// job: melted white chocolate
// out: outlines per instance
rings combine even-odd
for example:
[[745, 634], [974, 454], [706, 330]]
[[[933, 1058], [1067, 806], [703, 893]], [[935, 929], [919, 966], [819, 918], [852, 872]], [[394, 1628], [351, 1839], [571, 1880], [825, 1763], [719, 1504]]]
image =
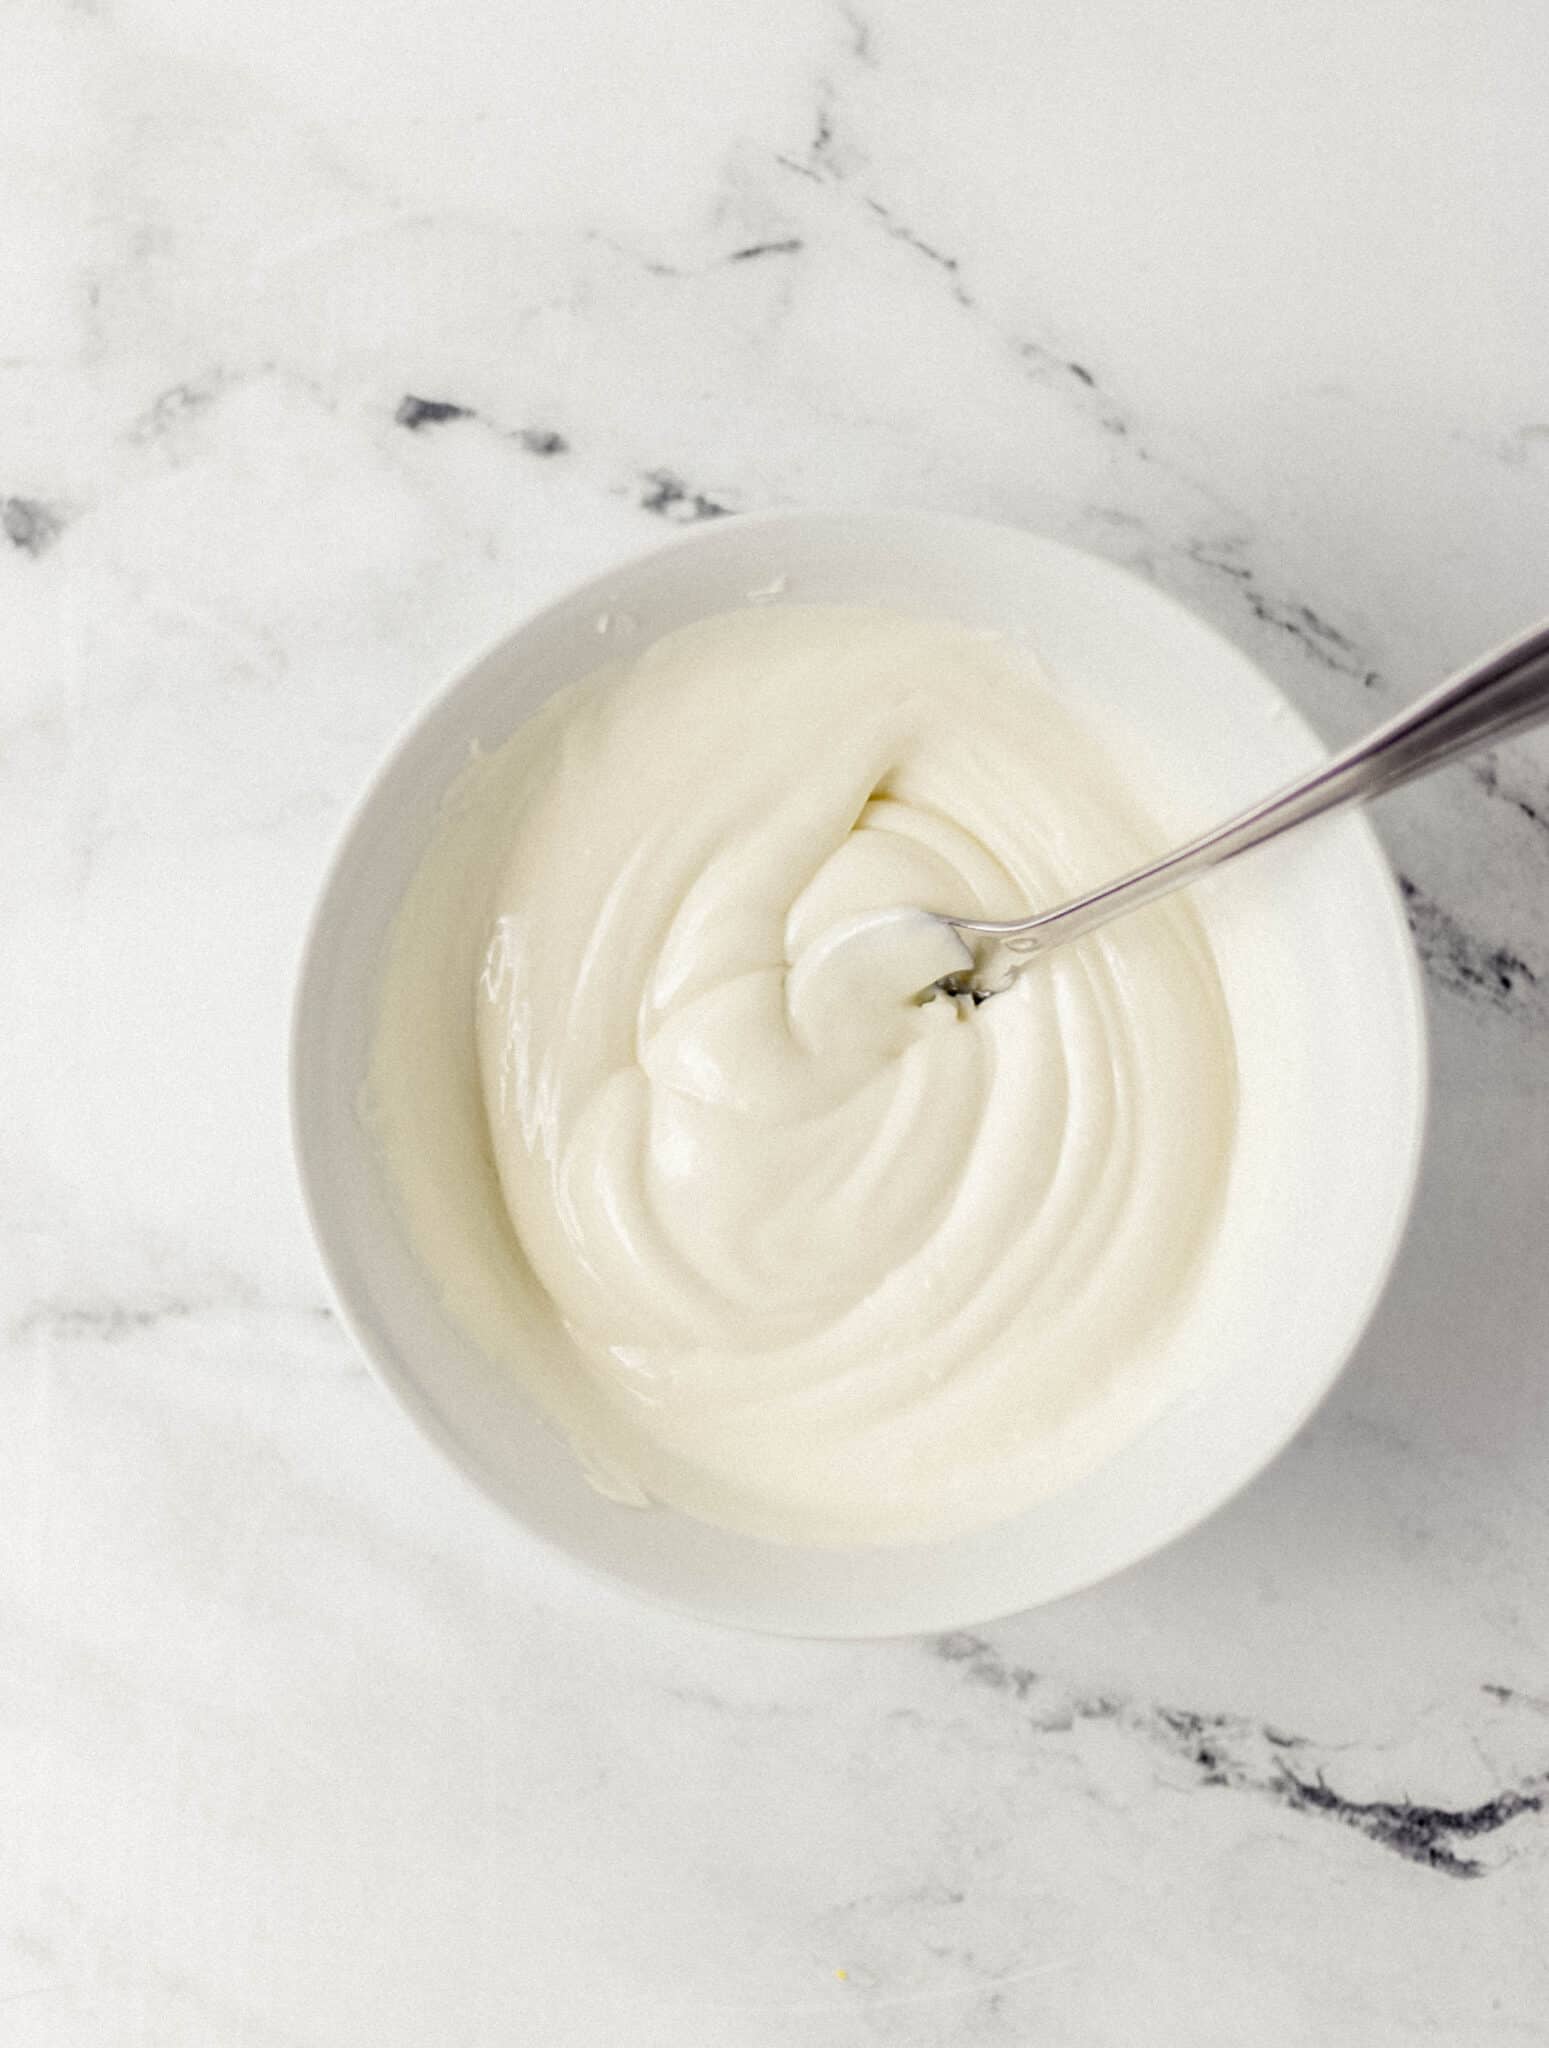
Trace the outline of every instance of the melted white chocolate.
[[920, 910], [1005, 917], [1057, 901], [1162, 848], [1122, 772], [1016, 650], [961, 627], [857, 608], [756, 608], [699, 622], [564, 693], [466, 777], [400, 913], [385, 978], [369, 1099], [411, 1236], [454, 1315], [567, 1434], [602, 1489], [773, 1539], [838, 1545], [932, 1539], [1015, 1513], [1069, 1484], [1122, 1444], [1190, 1380], [1187, 1309], [1220, 1214], [1236, 1119], [1233, 1040], [1206, 932], [1193, 904], [1174, 898], [1050, 956], [980, 1007], [919, 993], [965, 958], [960, 940]]

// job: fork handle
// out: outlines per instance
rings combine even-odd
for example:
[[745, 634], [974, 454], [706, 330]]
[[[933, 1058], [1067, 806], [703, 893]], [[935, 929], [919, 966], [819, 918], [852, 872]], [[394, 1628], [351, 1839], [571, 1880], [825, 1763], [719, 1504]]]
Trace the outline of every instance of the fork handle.
[[991, 922], [949, 917], [952, 927], [1001, 939], [1019, 958], [1080, 937], [1111, 919], [1163, 897], [1184, 884], [1307, 821], [1387, 793], [1463, 755], [1549, 719], [1549, 624], [1548, 620], [1463, 669], [1365, 737], [1286, 786], [1166, 856], [1057, 907], [1024, 920]]

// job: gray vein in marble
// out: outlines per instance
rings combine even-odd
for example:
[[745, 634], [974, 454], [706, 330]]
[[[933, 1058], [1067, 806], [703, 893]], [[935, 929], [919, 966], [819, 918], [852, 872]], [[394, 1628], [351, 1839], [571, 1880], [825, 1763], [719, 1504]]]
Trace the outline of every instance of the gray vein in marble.
[[802, 239], [797, 236], [759, 242], [733, 250], [721, 260], [727, 264], [738, 264], [773, 256], [793, 255], [801, 252], [805, 245]]
[[1507, 1706], [1521, 1706], [1534, 1713], [1549, 1717], [1549, 1697], [1525, 1692], [1515, 1688], [1493, 1683], [1487, 1683], [1481, 1687], [1482, 1692], [1499, 1704]]
[[1353, 678], [1369, 688], [1378, 686], [1380, 674], [1363, 656], [1355, 640], [1302, 601], [1285, 599], [1267, 590], [1250, 565], [1240, 558], [1241, 543], [1231, 541], [1214, 543], [1191, 542], [1185, 550], [1187, 558], [1201, 568], [1229, 580], [1254, 618], [1291, 638], [1308, 658], [1324, 669]]
[[[1132, 439], [1136, 456], [1143, 461], [1156, 460], [1135, 436], [1133, 423], [1087, 365], [1037, 340], [1001, 336], [1016, 358], [1040, 385], [1059, 383], [1075, 386], [1096, 426], [1116, 438]], [[964, 311], [983, 317], [978, 299], [966, 282], [962, 261], [911, 227], [890, 205], [869, 193], [861, 195], [864, 210], [888, 238], [901, 243], [941, 274], [956, 304]], [[837, 168], [831, 96], [820, 100], [815, 137], [805, 164], [785, 156], [776, 157], [779, 164], [810, 178], [823, 178], [838, 184], [850, 175], [849, 167]]]
[[195, 1313], [196, 1304], [189, 1300], [170, 1298], [138, 1305], [119, 1302], [81, 1303], [37, 1302], [27, 1309], [8, 1327], [7, 1338], [19, 1342], [44, 1336], [67, 1343], [84, 1341], [113, 1342], [171, 1322], [185, 1320]]
[[413, 432], [418, 432], [431, 425], [477, 417], [473, 409], [450, 401], [423, 398], [407, 393], [399, 403], [395, 412], [395, 423]]
[[0, 530], [13, 548], [33, 558], [41, 557], [55, 544], [67, 524], [68, 514], [63, 506], [40, 499], [18, 495], [0, 497]]
[[[451, 399], [404, 393], [393, 413], [395, 423], [410, 433], [421, 434], [430, 429], [469, 421], [539, 457], [548, 458], [568, 453], [571, 445], [564, 435], [550, 428], [509, 428], [489, 419], [476, 408]], [[640, 508], [673, 524], [686, 525], [729, 515], [737, 508], [689, 484], [678, 472], [666, 467], [657, 467], [641, 473]], [[790, 253], [801, 246], [799, 241], [755, 245], [726, 260]]]
[[779, 152], [774, 160], [783, 168], [812, 181], [843, 183], [858, 166], [860, 159], [840, 144], [836, 136], [835, 121], [836, 92], [831, 80], [825, 77], [818, 81], [811, 134], [804, 155], [799, 158]]
[[1013, 339], [1010, 344], [1017, 357], [1039, 385], [1075, 385], [1089, 415], [1102, 431], [1118, 439], [1130, 441], [1135, 456], [1144, 463], [1158, 460], [1137, 436], [1134, 424], [1124, 409], [1109, 394], [1093, 371], [1085, 364], [1035, 340]]
[[1013, 1699], [1029, 1727], [1039, 1734], [1064, 1734], [1080, 1723], [1107, 1722], [1185, 1766], [1198, 1787], [1245, 1793], [1275, 1802], [1289, 1812], [1333, 1821], [1397, 1856], [1450, 1878], [1482, 1878], [1495, 1867], [1466, 1852], [1466, 1846], [1492, 1836], [1516, 1820], [1543, 1814], [1549, 1805], [1549, 1767], [1470, 1807], [1452, 1808], [1403, 1798], [1363, 1800], [1346, 1797], [1328, 1783], [1323, 1762], [1334, 1748], [1244, 1717], [1162, 1705], [1148, 1706], [1114, 1693], [1076, 1694], [1038, 1671], [1009, 1662], [984, 1637], [961, 1632], [935, 1640], [933, 1653], [975, 1685]]
[[638, 249], [608, 234], [592, 231], [584, 237], [587, 241], [598, 245], [625, 259], [651, 276], [664, 279], [684, 279], [696, 273], [663, 259], [648, 256]]
[[1512, 949], [1477, 938], [1412, 879], [1400, 873], [1398, 880], [1412, 933], [1426, 969], [1440, 984], [1467, 996], [1481, 996], [1507, 1014], [1538, 1014], [1543, 1008], [1541, 975]]
[[563, 435], [554, 430], [526, 427], [511, 429], [490, 422], [474, 408], [452, 401], [405, 394], [394, 412], [395, 423], [409, 431], [418, 433], [429, 427], [458, 421], [471, 420], [488, 427], [502, 438], [514, 442], [530, 453], [544, 457], [567, 453], [570, 444]]
[[593, 233], [586, 238], [637, 267], [651, 277], [673, 281], [689, 281], [704, 278], [722, 269], [774, 257], [788, 257], [800, 254], [806, 246], [804, 238], [794, 235], [774, 235], [730, 249], [698, 265], [670, 262], [664, 258], [652, 256], [611, 236]]
[[662, 468], [643, 473], [644, 490], [638, 501], [641, 508], [675, 524], [687, 525], [732, 514], [736, 508], [694, 489], [673, 471]]
[[848, 175], [848, 168], [843, 158], [837, 154], [834, 121], [834, 87], [826, 79], [819, 84], [812, 134], [807, 153], [807, 164], [812, 174], [840, 179]]
[[1549, 794], [1538, 803], [1522, 795], [1519, 790], [1508, 787], [1501, 779], [1498, 763], [1492, 756], [1470, 764], [1470, 771], [1477, 783], [1490, 795], [1505, 803], [1529, 823], [1541, 831], [1549, 834]]
[[698, 1707], [724, 1719], [758, 1722], [809, 1718], [804, 1712], [783, 1700], [762, 1700], [734, 1699], [705, 1685], [672, 1684], [662, 1688], [664, 1696], [686, 1706]]
[[960, 261], [916, 233], [900, 220], [890, 208], [868, 194], [864, 199], [865, 208], [881, 223], [886, 234], [914, 251], [943, 274], [956, 302], [966, 310], [975, 310], [976, 302], [963, 283]]
[[1244, 583], [1244, 596], [1256, 618], [1279, 631], [1290, 635], [1314, 661], [1323, 666], [1356, 677], [1367, 687], [1373, 687], [1378, 679], [1376, 671], [1365, 667], [1357, 659], [1354, 643], [1304, 602], [1273, 600], [1255, 588], [1251, 581]]
[[161, 393], [130, 428], [128, 438], [137, 443], [153, 445], [191, 417], [207, 409], [227, 386], [230, 380], [218, 369], [202, 379], [179, 382]]
[[849, 34], [849, 55], [862, 67], [873, 70], [877, 67], [874, 33], [870, 22], [847, 0], [839, 0], [838, 12]]
[[1549, 422], [1529, 422], [1521, 425], [1509, 433], [1499, 445], [1500, 460], [1510, 467], [1525, 467], [1535, 454], [1549, 447]]
[[287, 391], [303, 394], [323, 412], [337, 416], [342, 410], [339, 395], [321, 378], [268, 356], [235, 370], [220, 364], [169, 385], [129, 424], [122, 437], [127, 446], [156, 450], [175, 464], [194, 457], [199, 452], [197, 437], [190, 431], [219, 401], [248, 385], [268, 381]]
[[67, 1345], [116, 1345], [149, 1332], [215, 1315], [265, 1312], [285, 1318], [300, 1316], [310, 1323], [337, 1331], [337, 1318], [331, 1306], [322, 1302], [266, 1299], [260, 1289], [236, 1274], [217, 1279], [204, 1290], [181, 1295], [148, 1293], [140, 1298], [47, 1298], [33, 1301], [11, 1320], [0, 1335], [7, 1343], [50, 1342]]

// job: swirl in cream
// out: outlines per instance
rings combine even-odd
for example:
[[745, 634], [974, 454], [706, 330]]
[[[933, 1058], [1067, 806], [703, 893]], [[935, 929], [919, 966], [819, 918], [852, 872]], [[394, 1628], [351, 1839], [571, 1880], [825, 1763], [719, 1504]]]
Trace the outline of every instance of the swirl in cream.
[[[1056, 901], [1157, 851], [1159, 839], [1102, 747], [1053, 696], [1026, 655], [962, 627], [855, 608], [786, 606], [731, 613], [683, 629], [559, 698], [478, 770], [406, 904], [388, 973], [373, 1086], [384, 1146], [417, 1241], [462, 1321], [567, 1433], [602, 1488], [773, 1539], [838, 1544], [937, 1538], [1017, 1512], [1068, 1484], [1141, 1428], [1188, 1374], [1180, 1327], [1221, 1206], [1235, 1115], [1232, 1035], [1203, 925], [1189, 902], [1163, 903], [1047, 958], [982, 1006], [920, 992], [964, 957], [959, 940], [920, 910], [1003, 916]], [[454, 1049], [456, 1116], [407, 1099], [424, 1078], [424, 1033], [435, 1025], [435, 976], [462, 973], [476, 954], [473, 1048]]]

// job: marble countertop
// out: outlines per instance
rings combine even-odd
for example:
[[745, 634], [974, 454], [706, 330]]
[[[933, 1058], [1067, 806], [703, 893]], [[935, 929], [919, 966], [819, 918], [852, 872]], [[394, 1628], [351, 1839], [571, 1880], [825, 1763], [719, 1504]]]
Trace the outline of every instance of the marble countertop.
[[1381, 816], [1429, 975], [1434, 1128], [1412, 1235], [1371, 1336], [1327, 1407], [1269, 1474], [1204, 1530], [1101, 1590], [969, 1637], [845, 1647], [744, 1639], [635, 1607], [540, 1555], [429, 1452], [379, 1393], [333, 1320], [297, 1206], [283, 1112], [284, 1028], [298, 934], [331, 837], [366, 770], [431, 685], [539, 598], [678, 524], [764, 506], [832, 502], [954, 508], [1033, 526], [1143, 569], [1255, 654], [1333, 741], [1350, 737], [1455, 662], [1544, 611], [1549, 519], [1549, 197], [1541, 147], [1549, 14], [1513, 0], [952, 6], [917, 0], [570, 0], [570, 4], [4, 0], [0, 7], [0, 1747], [0, 2036], [9, 2048], [1072, 2048], [1517, 2047], [1549, 2036], [1549, 746], [1528, 740], [1389, 802]]

